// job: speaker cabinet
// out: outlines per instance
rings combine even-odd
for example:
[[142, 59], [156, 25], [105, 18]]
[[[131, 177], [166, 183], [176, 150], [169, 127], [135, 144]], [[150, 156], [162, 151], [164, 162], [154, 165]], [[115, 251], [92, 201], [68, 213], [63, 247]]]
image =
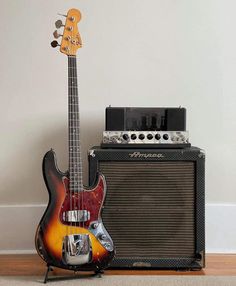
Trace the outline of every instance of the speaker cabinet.
[[95, 183], [97, 171], [103, 173], [107, 183], [107, 192], [102, 217], [105, 225], [113, 240], [116, 250], [116, 255], [110, 267], [115, 268], [148, 268], [171, 269], [202, 269], [205, 264], [205, 205], [204, 201], [205, 185], [205, 155], [201, 149], [194, 147], [182, 149], [102, 149], [95, 147], [89, 151], [89, 172], [90, 184]]

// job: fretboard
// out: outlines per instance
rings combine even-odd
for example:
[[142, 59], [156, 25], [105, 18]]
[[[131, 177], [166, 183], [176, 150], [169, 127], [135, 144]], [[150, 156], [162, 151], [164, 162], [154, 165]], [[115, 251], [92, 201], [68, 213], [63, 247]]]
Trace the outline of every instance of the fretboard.
[[68, 56], [68, 113], [69, 145], [69, 187], [71, 192], [78, 192], [83, 190], [82, 173], [82, 165], [80, 145], [79, 112], [79, 105], [78, 92], [77, 77], [76, 56]]

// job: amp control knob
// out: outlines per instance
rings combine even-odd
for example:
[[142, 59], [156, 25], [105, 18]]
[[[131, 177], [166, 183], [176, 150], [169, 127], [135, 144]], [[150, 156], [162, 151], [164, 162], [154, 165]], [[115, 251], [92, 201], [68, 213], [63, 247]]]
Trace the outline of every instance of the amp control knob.
[[144, 134], [140, 134], [139, 137], [140, 140], [144, 140], [145, 136]]
[[131, 134], [131, 138], [132, 140], [136, 140], [137, 137], [136, 134]]
[[161, 135], [160, 134], [156, 134], [155, 137], [156, 140], [160, 140], [161, 139]]
[[152, 134], [148, 134], [147, 137], [148, 140], [152, 140], [153, 139], [153, 135]]
[[125, 141], [126, 139], [126, 142], [129, 138], [129, 135], [127, 134], [123, 134], [123, 136], [122, 136]]
[[168, 140], [169, 139], [169, 135], [168, 134], [164, 134], [163, 137], [164, 140]]

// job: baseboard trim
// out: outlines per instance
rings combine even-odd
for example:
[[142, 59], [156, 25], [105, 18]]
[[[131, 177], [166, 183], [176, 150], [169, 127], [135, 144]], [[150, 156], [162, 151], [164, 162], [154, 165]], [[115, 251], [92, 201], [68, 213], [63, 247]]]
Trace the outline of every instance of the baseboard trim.
[[[36, 253], [34, 245], [34, 237], [36, 228], [39, 221], [42, 216], [46, 206], [45, 204], [33, 204], [31, 205], [0, 205], [0, 229], [2, 230], [0, 238], [0, 254], [32, 254]], [[236, 224], [231, 222], [236, 216], [236, 204], [206, 204], [206, 249], [207, 253], [217, 253], [232, 254], [236, 253]]]
[[15, 249], [11, 250], [0, 250], [0, 255], [18, 255], [31, 254], [35, 254], [38, 252], [34, 249], [24, 249], [20, 250]]

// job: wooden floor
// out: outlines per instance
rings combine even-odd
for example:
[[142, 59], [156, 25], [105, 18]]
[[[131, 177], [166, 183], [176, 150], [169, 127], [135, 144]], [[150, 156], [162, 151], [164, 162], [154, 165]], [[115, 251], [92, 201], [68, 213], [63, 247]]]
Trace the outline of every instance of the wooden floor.
[[[236, 255], [220, 255], [208, 254], [206, 258], [206, 266], [205, 270], [197, 271], [180, 272], [165, 270], [166, 271], [160, 270], [106, 270], [104, 275], [236, 275]], [[0, 255], [0, 275], [15, 276], [43, 276], [45, 273], [46, 267], [44, 262], [37, 255], [31, 254], [33, 255]], [[51, 275], [71, 275], [71, 271], [69, 271], [58, 269], [54, 269]]]

